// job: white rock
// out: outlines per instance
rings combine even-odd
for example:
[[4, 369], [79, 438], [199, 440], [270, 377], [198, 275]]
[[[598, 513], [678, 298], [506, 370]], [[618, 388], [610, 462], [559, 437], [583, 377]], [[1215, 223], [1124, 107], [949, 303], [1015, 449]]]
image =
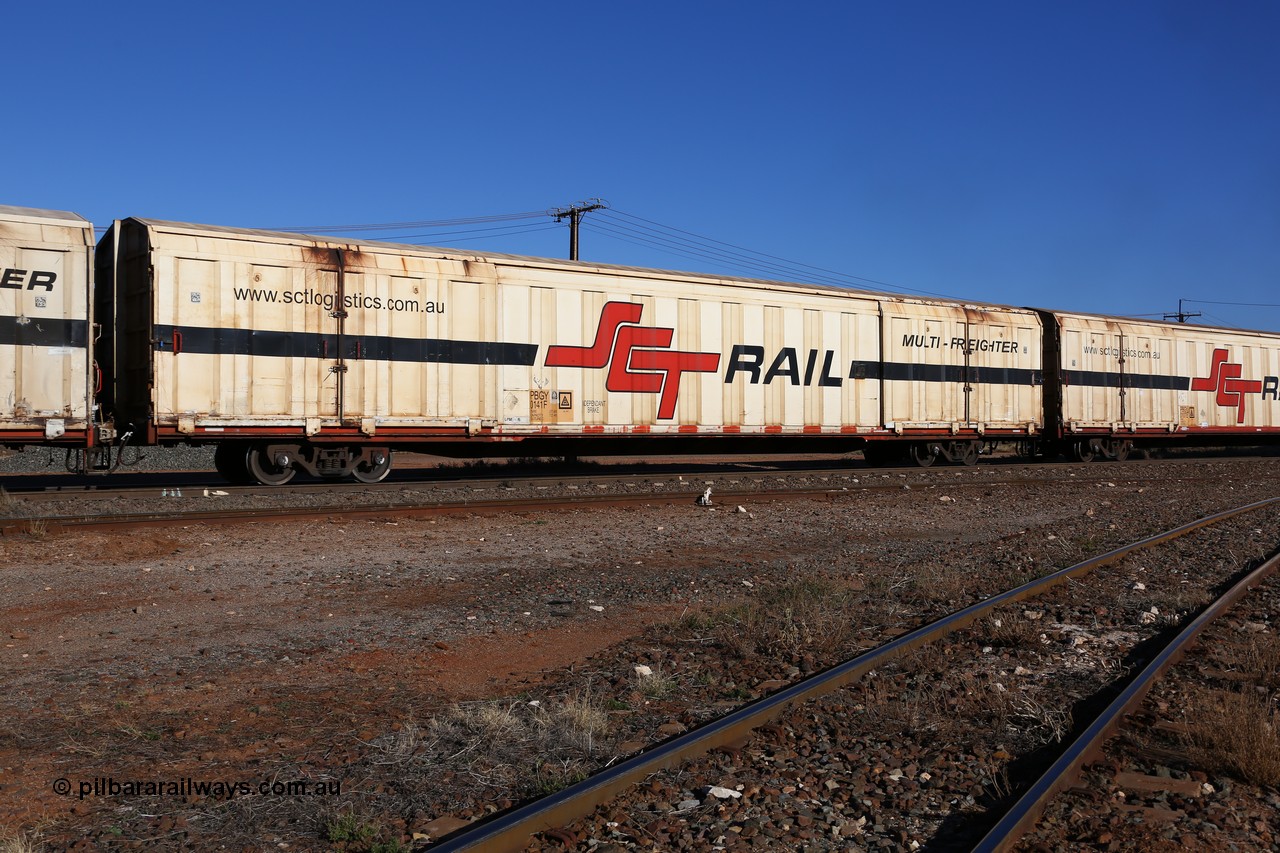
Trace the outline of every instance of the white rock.
[[1146, 589], [1145, 585], [1141, 582], [1137, 582], [1133, 585], [1132, 590], [1137, 591], [1142, 591]]
[[740, 798], [742, 796], [741, 792], [720, 786], [710, 786], [707, 791], [707, 795], [720, 799]]
[[737, 512], [740, 513], [747, 513], [747, 511], [744, 506], [738, 504], [737, 508]]
[[1213, 794], [1217, 791], [1212, 784], [1206, 782], [1202, 784], [1201, 789], [1203, 793], [1208, 794]]
[[634, 670], [635, 674], [641, 677], [647, 677], [651, 676], [653, 672], [651, 668], [645, 665], [635, 665]]
[[602, 606], [598, 605], [589, 605], [589, 609], [596, 612], [602, 612], [606, 609]]
[[702, 804], [698, 799], [690, 799], [688, 800], [683, 800], [677, 805], [676, 810], [681, 812], [696, 809]]

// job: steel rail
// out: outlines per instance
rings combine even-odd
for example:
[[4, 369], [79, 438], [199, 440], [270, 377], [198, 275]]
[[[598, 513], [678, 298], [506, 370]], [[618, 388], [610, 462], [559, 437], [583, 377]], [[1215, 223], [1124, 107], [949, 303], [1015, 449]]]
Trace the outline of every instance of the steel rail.
[[[212, 472], [138, 472], [127, 475], [156, 481], [113, 486], [60, 474], [51, 476], [76, 480], [65, 484], [48, 484], [43, 474], [0, 475], [0, 484], [9, 495], [31, 501], [149, 496], [163, 497], [165, 492], [184, 492], [199, 498], [201, 490], [219, 490], [234, 495], [274, 496], [350, 491], [367, 492], [486, 487], [506, 483], [533, 485], [554, 481], [573, 484], [683, 478], [687, 481], [713, 479], [765, 480], [785, 476], [868, 478], [878, 476], [916, 474], [931, 478], [918, 484], [922, 487], [941, 485], [958, 487], [1070, 483], [1083, 485], [1110, 482], [1140, 485], [1197, 482], [1221, 478], [1197, 475], [1150, 478], [1134, 476], [1129, 461], [1115, 469], [1092, 466], [1084, 477], [1053, 477], [1052, 472], [1085, 463], [1065, 463], [1051, 467], [1022, 462], [974, 468], [964, 467], [812, 467], [787, 461], [754, 461], [725, 463], [718, 467], [698, 468], [677, 467], [668, 471], [652, 468], [612, 472], [606, 467], [587, 473], [546, 472], [485, 473], [472, 475], [436, 471], [422, 478], [406, 478], [414, 469], [397, 469], [388, 479], [376, 484], [362, 484], [350, 481], [296, 480], [285, 486], [234, 486]], [[990, 475], [1020, 466], [1045, 473], [994, 479], [956, 479], [947, 475]], [[1152, 470], [1198, 463], [1203, 460], [1146, 460], [1141, 467]], [[893, 488], [883, 484], [859, 483], [860, 488]], [[186, 481], [176, 478], [190, 474]]]
[[1105, 742], [1115, 735], [1124, 718], [1140, 708], [1150, 689], [1165, 672], [1179, 661], [1203, 630], [1232, 607], [1250, 590], [1280, 567], [1279, 552], [1241, 579], [1182, 629], [1124, 689], [1040, 777], [988, 833], [974, 849], [975, 853], [995, 853], [1007, 850], [1034, 827], [1039, 817], [1052, 798], [1077, 780], [1084, 765], [1100, 755]]
[[436, 853], [459, 853], [463, 851], [484, 851], [488, 853], [513, 853], [524, 849], [536, 833], [561, 827], [580, 819], [647, 776], [709, 752], [744, 741], [753, 730], [767, 724], [792, 705], [818, 698], [857, 681], [870, 671], [921, 646], [959, 630], [994, 608], [1040, 594], [1055, 586], [1121, 560], [1131, 554], [1170, 541], [1197, 530], [1280, 501], [1279, 496], [1211, 515], [1039, 578], [965, 608], [860, 655], [742, 707], [721, 718], [656, 745], [574, 785], [461, 830], [429, 848]]

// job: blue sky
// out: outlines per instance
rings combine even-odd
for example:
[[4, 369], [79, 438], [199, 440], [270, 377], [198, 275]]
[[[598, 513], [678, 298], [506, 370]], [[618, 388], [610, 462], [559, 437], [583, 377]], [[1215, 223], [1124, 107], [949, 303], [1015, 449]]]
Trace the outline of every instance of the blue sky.
[[[1171, 313], [1182, 297], [1203, 322], [1280, 331], [1280, 308], [1216, 303], [1280, 304], [1280, 6], [1273, 2], [871, 3], [690, 2], [251, 3], [17, 4], [6, 10], [4, 176], [0, 203], [74, 210], [101, 225], [128, 215], [247, 227], [296, 227], [452, 220], [541, 211], [600, 196], [613, 207], [585, 218], [580, 252], [584, 260], [777, 278], [871, 280], [870, 288], [920, 291], [965, 299], [1121, 314]], [[565, 257], [568, 231], [546, 216], [449, 227], [363, 232], [368, 236], [471, 249]]]

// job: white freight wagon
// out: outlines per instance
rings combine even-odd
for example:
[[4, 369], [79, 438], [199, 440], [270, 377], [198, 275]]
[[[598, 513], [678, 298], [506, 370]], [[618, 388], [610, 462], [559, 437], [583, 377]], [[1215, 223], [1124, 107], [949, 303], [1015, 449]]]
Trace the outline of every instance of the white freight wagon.
[[134, 429], [144, 443], [218, 442], [220, 469], [230, 476], [284, 483], [297, 469], [376, 480], [386, 475], [392, 447], [429, 447], [444, 454], [586, 453], [754, 447], [819, 450], [854, 449], [869, 439], [900, 442], [925, 463], [939, 456], [972, 463], [983, 440], [1036, 437], [1044, 425], [1041, 319], [1036, 311], [889, 296], [838, 289], [509, 256], [130, 219], [117, 222], [98, 246], [98, 309], [105, 329], [99, 356], [110, 382], [103, 395], [119, 430]]
[[91, 224], [74, 213], [0, 205], [0, 445], [38, 444], [83, 447], [92, 443], [94, 377], [89, 354], [92, 323], [90, 295], [94, 236]]
[[1219, 440], [1233, 443], [1280, 434], [1280, 338], [1266, 333], [1058, 312], [1054, 313], [1059, 344], [1058, 362], [1062, 442], [1076, 458], [1087, 460], [1099, 455], [1123, 459], [1132, 442], [1170, 444]]

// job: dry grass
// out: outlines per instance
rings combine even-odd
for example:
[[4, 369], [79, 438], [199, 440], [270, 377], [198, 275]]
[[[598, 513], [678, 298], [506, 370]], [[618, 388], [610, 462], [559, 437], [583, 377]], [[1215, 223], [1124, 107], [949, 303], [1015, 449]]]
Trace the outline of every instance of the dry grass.
[[480, 784], [534, 793], [546, 793], [585, 776], [586, 762], [600, 751], [608, 731], [609, 718], [602, 701], [588, 690], [556, 700], [471, 703], [457, 706], [430, 721], [422, 731], [415, 726], [409, 735], [405, 727], [382, 749], [390, 760], [405, 763], [411, 758], [435, 770], [450, 770], [465, 774]]
[[1240, 669], [1255, 676], [1257, 684], [1270, 690], [1280, 690], [1280, 638], [1273, 634], [1262, 634], [1251, 638], [1249, 645], [1243, 651], [1240, 657]]
[[1187, 717], [1190, 728], [1188, 736], [1193, 758], [1205, 768], [1230, 774], [1253, 785], [1280, 786], [1280, 709], [1276, 705], [1275, 696], [1269, 692], [1260, 693], [1250, 686], [1237, 691], [1218, 690], [1198, 695], [1189, 703]]
[[667, 697], [675, 693], [679, 686], [678, 681], [672, 676], [664, 672], [659, 666], [646, 675], [635, 674], [635, 690], [648, 699], [659, 699]]
[[16, 834], [6, 834], [0, 835], [0, 853], [43, 853], [45, 848], [38, 833], [28, 833], [24, 832]]
[[819, 578], [810, 578], [780, 587], [762, 590], [755, 598], [721, 614], [711, 632], [720, 646], [744, 658], [757, 654], [795, 659], [804, 654], [824, 654], [843, 649], [851, 642], [859, 616], [865, 612], [860, 592], [838, 582]]
[[973, 627], [977, 639], [985, 645], [1003, 648], [1040, 648], [1042, 644], [1040, 640], [1042, 629], [1040, 620], [1031, 620], [1017, 610], [1002, 607], [996, 614], [981, 621]]

